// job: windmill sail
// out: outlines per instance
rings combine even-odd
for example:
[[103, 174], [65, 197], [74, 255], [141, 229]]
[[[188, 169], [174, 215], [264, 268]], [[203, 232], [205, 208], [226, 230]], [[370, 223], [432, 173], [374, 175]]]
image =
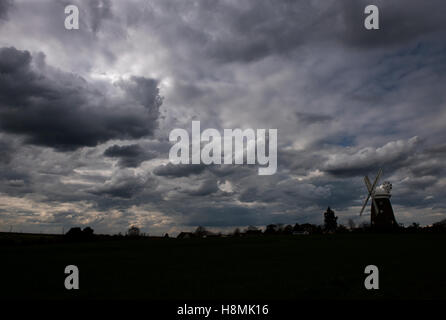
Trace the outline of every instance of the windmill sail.
[[[373, 184], [373, 186], [371, 183], [367, 175], [364, 177], [364, 181], [366, 185], [368, 191], [368, 195], [361, 210], [360, 215], [361, 216], [367, 204], [370, 197], [372, 197], [372, 201], [375, 205], [375, 209], [377, 207], [374, 198], [374, 192], [377, 184], [382, 174], [382, 169], [380, 168], [378, 173]], [[376, 212], [377, 215], [380, 212]]]

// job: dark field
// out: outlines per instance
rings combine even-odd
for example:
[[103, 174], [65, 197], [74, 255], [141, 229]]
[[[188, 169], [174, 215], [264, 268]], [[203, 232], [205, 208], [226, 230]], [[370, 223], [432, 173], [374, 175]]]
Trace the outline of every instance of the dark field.
[[[446, 299], [446, 260], [445, 253], [446, 235], [434, 234], [341, 234], [343, 235], [273, 236], [233, 238], [177, 239], [147, 238], [143, 239], [99, 240], [93, 242], [4, 245], [0, 246], [1, 258], [0, 277], [1, 289], [0, 298], [33, 298], [70, 299], [74, 298], [103, 299], [154, 299], [158, 300], [217, 299], [294, 299], [298, 298], [363, 299]], [[366, 291], [363, 284], [365, 278], [364, 267], [370, 264], [378, 265], [380, 273], [380, 290]], [[80, 290], [65, 290], [64, 285], [64, 267], [71, 264], [78, 265], [80, 272]], [[32, 235], [26, 239], [32, 243]]]

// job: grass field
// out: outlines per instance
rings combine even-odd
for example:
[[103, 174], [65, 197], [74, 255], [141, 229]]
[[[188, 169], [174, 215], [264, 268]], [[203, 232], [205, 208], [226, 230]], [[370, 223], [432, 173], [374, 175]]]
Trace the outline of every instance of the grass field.
[[[93, 242], [4, 245], [0, 247], [1, 255], [0, 279], [1, 285], [0, 298], [31, 298], [72, 299], [77, 298], [100, 299], [155, 299], [159, 300], [218, 299], [294, 299], [298, 298], [317, 299], [321, 298], [342, 299], [446, 299], [446, 260], [445, 253], [446, 235], [433, 234], [341, 234], [337, 235], [275, 236], [232, 238], [183, 239], [147, 238], [143, 239], [101, 240]], [[364, 267], [370, 264], [378, 265], [380, 272], [380, 290], [364, 290]], [[64, 267], [71, 264], [78, 266], [80, 271], [80, 290], [65, 290], [64, 285]]]

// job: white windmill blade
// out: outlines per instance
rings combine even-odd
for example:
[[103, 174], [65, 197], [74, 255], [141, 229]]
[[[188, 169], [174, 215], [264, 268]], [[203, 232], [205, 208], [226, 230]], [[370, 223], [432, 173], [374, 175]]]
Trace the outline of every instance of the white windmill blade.
[[360, 212], [360, 216], [362, 216], [362, 214], [367, 204], [370, 197], [370, 192], [366, 199]]
[[380, 168], [374, 182], [372, 186], [373, 192], [374, 190], [375, 189], [379, 179], [380, 179], [380, 178], [382, 174], [382, 168]]
[[372, 194], [372, 187], [369, 179], [368, 176], [365, 176], [364, 179], [364, 181], [366, 185], [368, 192], [367, 198], [366, 199], [360, 212], [360, 216], [362, 216], [362, 214]]
[[367, 175], [366, 177], [365, 175], [364, 180], [365, 184], [370, 195], [371, 195], [372, 191], [373, 193], [373, 188], [371, 183]]

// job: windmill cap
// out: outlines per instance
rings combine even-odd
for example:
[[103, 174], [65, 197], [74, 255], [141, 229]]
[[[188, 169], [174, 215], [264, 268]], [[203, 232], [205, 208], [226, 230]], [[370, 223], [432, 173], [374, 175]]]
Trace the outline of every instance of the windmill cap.
[[386, 181], [375, 189], [375, 197], [379, 197], [380, 196], [384, 197], [388, 197], [391, 195], [392, 185], [390, 182]]

